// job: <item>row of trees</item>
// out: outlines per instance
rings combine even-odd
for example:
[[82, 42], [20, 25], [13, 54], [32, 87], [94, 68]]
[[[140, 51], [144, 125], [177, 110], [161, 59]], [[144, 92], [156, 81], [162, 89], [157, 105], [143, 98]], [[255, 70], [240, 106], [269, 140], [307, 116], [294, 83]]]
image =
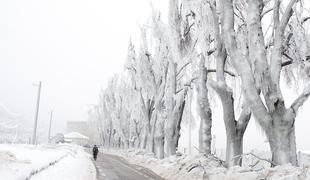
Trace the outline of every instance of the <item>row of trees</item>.
[[[108, 87], [101, 92], [98, 107], [98, 111], [103, 129], [102, 136], [105, 146], [126, 148], [131, 147], [144, 149], [160, 158], [174, 155], [177, 150], [181, 124], [187, 112], [189, 101], [197, 104], [198, 111], [197, 115], [200, 119], [199, 142], [199, 152], [207, 154], [211, 154], [212, 107], [209, 102], [214, 100], [213, 95], [217, 94], [222, 106], [227, 139], [226, 148], [226, 162], [228, 166], [241, 165], [241, 159], [243, 151], [243, 136], [251, 117], [257, 121], [269, 142], [273, 164], [278, 165], [289, 163], [297, 166], [295, 132], [295, 121], [298, 110], [304, 103], [310, 95], [309, 79], [310, 75], [310, 55], [309, 32], [306, 27], [309, 18], [305, 2], [294, 0], [287, 1], [275, 0], [193, 0], [169, 0], [169, 11], [166, 23], [158, 12], [153, 10], [151, 20], [146, 26], [141, 27], [141, 42], [137, 49], [130, 40], [128, 48], [128, 54], [124, 72], [113, 77], [108, 83]], [[292, 104], [286, 104], [282, 93], [285, 88], [284, 84], [297, 87], [300, 94]], [[188, 94], [197, 91], [197, 101], [187, 98]]]

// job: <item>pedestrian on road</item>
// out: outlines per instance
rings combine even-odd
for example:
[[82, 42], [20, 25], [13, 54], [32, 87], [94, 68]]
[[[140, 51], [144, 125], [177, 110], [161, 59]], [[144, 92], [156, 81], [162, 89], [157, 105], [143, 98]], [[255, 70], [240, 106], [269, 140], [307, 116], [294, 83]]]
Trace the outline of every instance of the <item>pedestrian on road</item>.
[[93, 157], [96, 162], [97, 156], [99, 151], [97, 146], [95, 144], [92, 151], [93, 151]]

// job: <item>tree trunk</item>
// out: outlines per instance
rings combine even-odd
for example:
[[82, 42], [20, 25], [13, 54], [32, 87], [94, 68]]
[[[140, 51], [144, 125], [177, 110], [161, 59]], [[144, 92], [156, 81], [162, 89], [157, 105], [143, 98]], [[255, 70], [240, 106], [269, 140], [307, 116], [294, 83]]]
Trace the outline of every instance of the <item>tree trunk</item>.
[[176, 89], [177, 83], [176, 77], [177, 75], [176, 71], [177, 71], [176, 63], [174, 62], [172, 58], [169, 58], [168, 75], [169, 73], [167, 85], [168, 84], [166, 98], [167, 115], [167, 119], [165, 125], [165, 137], [166, 151], [166, 155], [169, 156], [176, 154], [178, 143], [178, 142], [180, 135], [180, 127], [182, 119], [185, 103], [185, 99], [188, 90], [185, 86], [178, 94]]
[[122, 139], [120, 142], [120, 149], [124, 149], [124, 143]]
[[135, 148], [135, 143], [137, 139], [136, 137], [135, 137], [131, 139], [130, 144], [130, 148]]
[[273, 125], [271, 128], [271, 133], [267, 136], [269, 140], [270, 147], [272, 154], [272, 160], [274, 164], [278, 165], [282, 165], [290, 163], [291, 164], [295, 166], [299, 165], [298, 164], [297, 159], [296, 148], [295, 133], [295, 129], [294, 124], [292, 125], [291, 126], [290, 123], [286, 125], [277, 126]]
[[121, 148], [121, 138], [119, 137], [117, 141], [117, 145], [116, 143], [117, 147], [117, 148]]
[[201, 118], [200, 126], [199, 131], [199, 147], [200, 153], [209, 154], [211, 154], [211, 143], [212, 137], [211, 132], [212, 122], [211, 113], [212, 112], [208, 111], [206, 112], [208, 117], [206, 118]]
[[227, 86], [222, 86], [215, 84], [212, 85], [216, 91], [221, 99], [223, 111], [223, 117], [225, 125], [226, 133], [226, 162], [228, 167], [236, 166], [237, 165], [241, 166], [242, 164], [243, 142], [243, 136], [251, 116], [251, 114], [249, 110], [244, 107], [242, 111], [238, 120], [237, 122], [235, 118], [234, 103], [233, 94]]
[[174, 111], [171, 113], [169, 113], [168, 118], [165, 124], [165, 133], [166, 149], [167, 147], [166, 152], [167, 156], [175, 155], [177, 150], [179, 137], [180, 137], [180, 127], [184, 109], [185, 103], [184, 95], [183, 97], [180, 97], [182, 102], [177, 103], [175, 107], [174, 106]]
[[155, 131], [154, 127], [152, 127], [151, 126], [150, 131], [148, 134], [147, 147], [147, 151], [150, 153], [154, 153], [154, 132], [155, 134], [154, 130]]
[[199, 149], [200, 153], [209, 154], [211, 153], [211, 144], [212, 136], [211, 132], [212, 124], [212, 115], [211, 110], [209, 105], [208, 94], [208, 90], [206, 85], [207, 83], [207, 70], [205, 66], [205, 59], [202, 54], [201, 59], [199, 63], [199, 77], [197, 89], [198, 98], [198, 110], [200, 118], [199, 139]]
[[298, 166], [298, 161], [297, 156], [296, 143], [295, 130], [295, 126], [293, 126], [290, 133], [289, 132], [290, 148], [290, 162], [293, 164], [291, 165]]
[[142, 138], [142, 149], [147, 149], [148, 143], [150, 137], [151, 125], [152, 109], [153, 108], [151, 102], [151, 100], [149, 99], [146, 101], [144, 100], [141, 89], [139, 92], [140, 96], [140, 100], [142, 112], [143, 112], [144, 120], [144, 130]]
[[108, 142], [107, 146], [110, 148], [112, 146], [113, 142], [113, 137], [112, 128], [111, 128], [107, 130], [108, 137], [108, 141], [107, 144]]
[[136, 148], [140, 148], [141, 142], [140, 138], [139, 136], [135, 142], [134, 147]]
[[[157, 113], [153, 113], [152, 116], [150, 124], [150, 130], [148, 136], [148, 152], [151, 153], [155, 153], [154, 146], [154, 142], [155, 144], [154, 140], [156, 128], [156, 123], [158, 116], [158, 114]], [[158, 110], [155, 111], [158, 112]]]
[[125, 139], [124, 142], [124, 149], [128, 149], [129, 147], [129, 143], [130, 145], [129, 140], [130, 139]]
[[226, 133], [226, 162], [229, 168], [235, 165], [241, 165], [242, 160], [238, 158], [235, 159], [236, 156], [241, 156], [242, 154], [242, 146], [240, 147], [242, 144], [243, 137], [238, 137], [237, 132], [235, 117], [234, 106], [234, 102], [232, 94], [230, 91], [225, 89], [225, 87], [221, 87], [217, 89], [222, 103], [223, 112], [223, 116], [225, 125]]
[[106, 139], [104, 135], [104, 131], [102, 131], [100, 132], [100, 136], [101, 140], [100, 138], [101, 142], [101, 144], [103, 147], [106, 143]]
[[[164, 123], [165, 119], [161, 118], [159, 119], [158, 119], [156, 124], [155, 139], [155, 153], [157, 158], [159, 159], [163, 159], [164, 157]], [[160, 114], [159, 116], [161, 116]]]
[[142, 134], [142, 140], [141, 147], [142, 149], [146, 149], [147, 147], [148, 133], [149, 135], [150, 127], [149, 129], [150, 126], [148, 122], [146, 122], [144, 126], [144, 130]]
[[235, 133], [237, 134], [227, 136], [226, 145], [226, 162], [229, 168], [230, 167], [238, 165], [241, 166], [242, 164], [243, 145], [243, 135], [241, 134], [239, 134]]
[[[170, 127], [168, 128], [167, 126], [165, 129], [165, 139], [166, 149], [166, 153], [165, 153], [168, 157], [176, 154], [176, 150], [177, 150], [174, 131], [175, 131], [174, 127], [171, 127], [174, 125], [165, 125]], [[171, 124], [173, 123], [168, 123]]]

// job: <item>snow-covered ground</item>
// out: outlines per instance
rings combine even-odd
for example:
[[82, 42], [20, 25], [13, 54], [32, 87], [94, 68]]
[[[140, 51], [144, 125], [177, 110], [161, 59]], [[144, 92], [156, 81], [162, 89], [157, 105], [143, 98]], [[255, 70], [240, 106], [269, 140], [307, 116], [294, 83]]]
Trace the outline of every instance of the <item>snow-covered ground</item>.
[[88, 154], [84, 151], [82, 147], [71, 145], [66, 144], [56, 145], [40, 145], [36, 146], [26, 145], [14, 145], [0, 144], [0, 179], [11, 180], [24, 180], [28, 179], [35, 180], [49, 179], [66, 180], [72, 179], [79, 180], [95, 180], [96, 176], [96, 171], [94, 166]]
[[[233, 167], [230, 169], [225, 168], [223, 161], [213, 156], [206, 157], [202, 155], [188, 156], [180, 154], [161, 160], [156, 159], [151, 155], [139, 150], [102, 150], [105, 153], [121, 156], [131, 163], [146, 167], [147, 168], [152, 170], [163, 178], [178, 180], [200, 180], [204, 179], [213, 180], [255, 180], [259, 179], [286, 180], [303, 180], [310, 179], [310, 166], [305, 164], [301, 167], [294, 167], [289, 165], [279, 166], [273, 168], [266, 166], [256, 165], [254, 158], [247, 157], [249, 162], [253, 160], [253, 164], [241, 167]], [[303, 155], [308, 157], [310, 156], [305, 154]]]

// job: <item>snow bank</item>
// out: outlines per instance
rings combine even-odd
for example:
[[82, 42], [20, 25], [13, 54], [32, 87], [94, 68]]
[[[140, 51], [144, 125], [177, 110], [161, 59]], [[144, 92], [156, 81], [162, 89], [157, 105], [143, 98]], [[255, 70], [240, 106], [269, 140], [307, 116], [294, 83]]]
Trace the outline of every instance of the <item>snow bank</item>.
[[131, 163], [146, 167], [147, 168], [152, 170], [159, 175], [166, 179], [185, 180], [191, 179], [192, 180], [208, 179], [209, 180], [255, 180], [259, 179], [286, 180], [299, 180], [310, 179], [310, 166], [299, 167], [295, 167], [288, 165], [282, 166], [278, 166], [274, 168], [267, 167], [259, 168], [254, 168], [249, 166], [241, 167], [233, 167], [229, 169], [224, 167], [224, 162], [218, 158], [213, 156], [195, 155], [197, 156], [186, 156], [182, 154], [178, 154], [175, 156], [161, 160], [156, 159], [152, 155], [140, 150], [105, 150], [104, 153], [107, 153], [121, 156]]
[[[0, 173], [1, 179], [10, 180], [21, 180], [30, 179], [34, 175], [41, 172], [45, 171], [52, 166], [56, 165], [56, 164], [68, 159], [70, 157], [74, 157], [82, 153], [82, 149], [76, 146], [68, 145], [64, 144], [60, 145], [39, 145], [35, 146], [29, 145], [16, 145], [0, 144]], [[88, 157], [89, 163], [91, 163], [91, 161]], [[85, 159], [82, 160], [84, 163]]]
[[81, 149], [80, 149], [73, 155], [69, 155], [59, 162], [45, 170], [40, 173], [37, 174], [32, 177], [31, 180], [84, 180], [95, 180], [96, 178], [96, 170], [93, 163], [90, 160], [90, 156], [87, 154]]

